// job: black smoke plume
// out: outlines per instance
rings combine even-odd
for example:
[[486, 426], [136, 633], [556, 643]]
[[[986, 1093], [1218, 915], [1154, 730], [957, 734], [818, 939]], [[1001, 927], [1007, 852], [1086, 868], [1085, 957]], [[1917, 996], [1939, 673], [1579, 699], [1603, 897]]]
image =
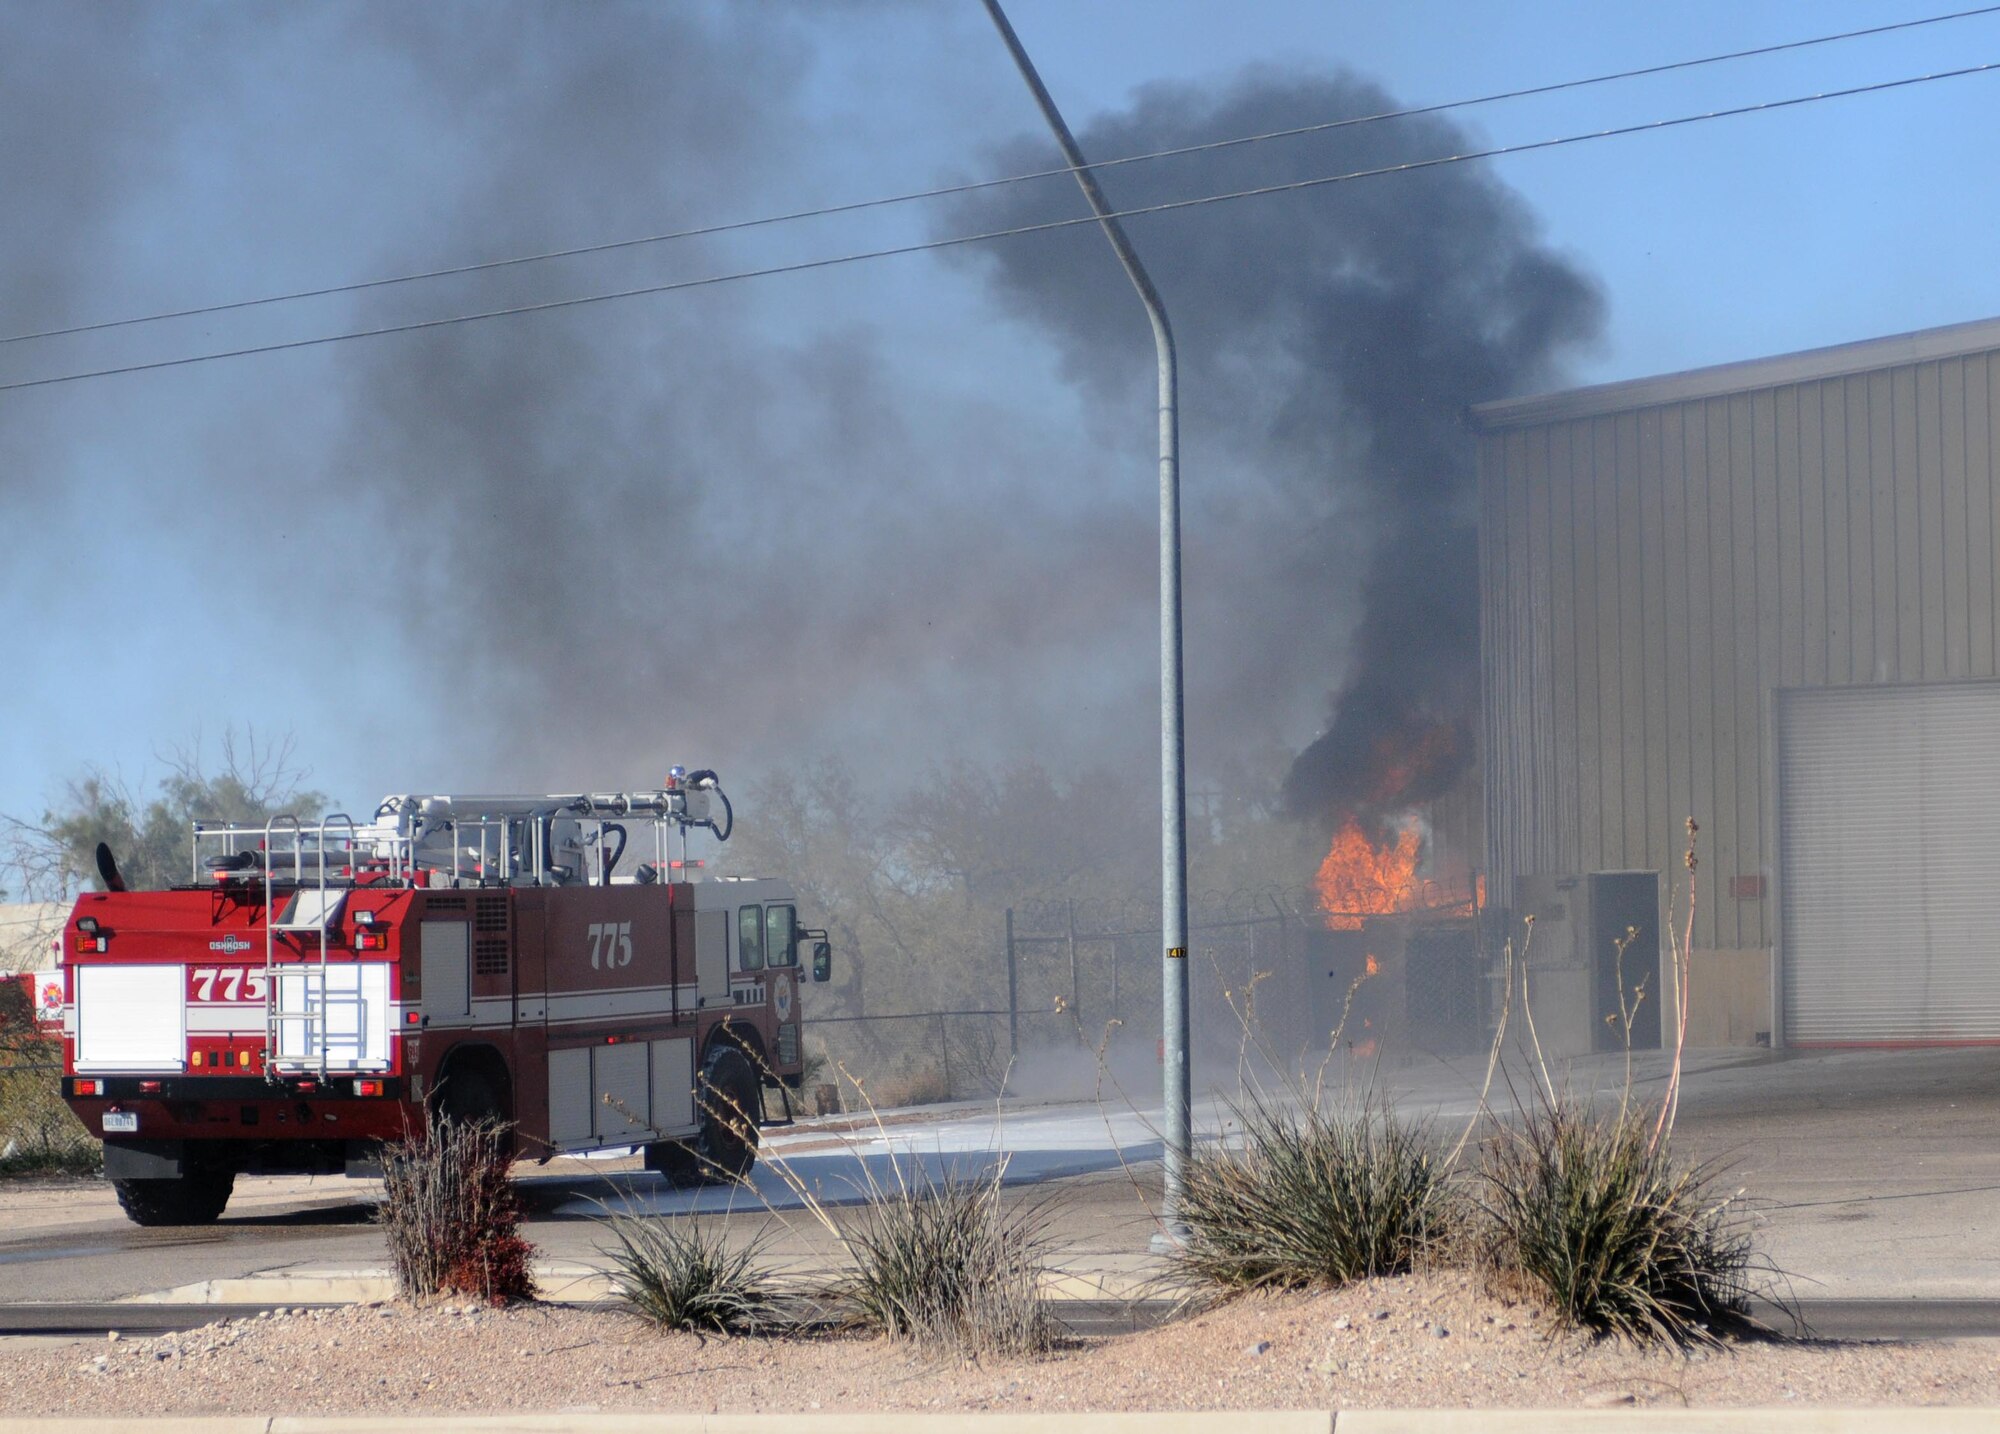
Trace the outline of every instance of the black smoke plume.
[[[1190, 607], [1211, 610], [1209, 628], [1190, 637], [1189, 662], [1243, 663], [1243, 652], [1313, 642], [1315, 629], [1349, 630], [1327, 727], [1293, 762], [1284, 793], [1295, 813], [1326, 820], [1401, 812], [1447, 791], [1474, 761], [1477, 684], [1476, 554], [1472, 448], [1461, 418], [1467, 405], [1548, 384], [1564, 354], [1598, 334], [1602, 304], [1593, 282], [1543, 244], [1527, 207], [1488, 171], [1464, 164], [1131, 220], [1128, 226], [1163, 295], [1180, 340], [1191, 535], [1238, 503], [1252, 473], [1277, 478], [1283, 516], [1262, 525], [1269, 555], [1298, 587], [1298, 620], [1256, 631], [1213, 622], [1218, 589], [1237, 577], [1189, 557]], [[1058, 339], [1072, 376], [1124, 415], [1153, 383], [1141, 311], [1098, 232], [1082, 227], [1009, 241], [974, 254], [1001, 293]], [[1394, 110], [1393, 97], [1357, 76], [1252, 72], [1223, 87], [1151, 86], [1126, 110], [1095, 119], [1078, 136], [1087, 156], [1102, 159]], [[1459, 128], [1434, 116], [1382, 122], [1103, 171], [1103, 187], [1120, 209], [1359, 170], [1472, 148]], [[965, 202], [954, 224], [1004, 228], [1082, 213], [1076, 187], [1064, 178]], [[1014, 173], [1047, 165], [1053, 145], [1030, 133], [995, 154], [993, 167]]]
[[[166, 649], [197, 632], [284, 654], [285, 681], [214, 688], [212, 723], [331, 700], [354, 750], [312, 754], [392, 786], [564, 788], [654, 782], [668, 760], [750, 771], [836, 752], [883, 781], [948, 756], [1149, 773], [1155, 737], [1151, 356], [1142, 314], [1098, 235], [1087, 228], [939, 259], [916, 258], [10, 395], [0, 407], [0, 522], [38, 536], [17, 546], [12, 591], [62, 593], [109, 521], [145, 573], [228, 571], [228, 593], [152, 579], [122, 605], [120, 645]], [[118, 7], [17, 0], [0, 63], [0, 332], [109, 317], [687, 226], [929, 184], [960, 132], [991, 134], [995, 99], [1022, 133], [977, 169], [1043, 168], [1053, 150], [979, 17], [933, 6], [691, 3]], [[1414, 749], [1446, 778], [1468, 751], [1473, 635], [1466, 402], [1534, 385], [1597, 321], [1592, 288], [1542, 246], [1521, 204], [1490, 178], [1462, 168], [1135, 222], [1175, 317], [1186, 365], [1190, 757], [1209, 773], [1307, 730], [1337, 682], [1335, 722], [1292, 774], [1301, 810], [1408, 797], [1380, 790]], [[295, 338], [781, 262], [882, 242], [876, 219], [647, 249], [0, 350], [4, 378]], [[1387, 98], [1353, 78], [1253, 73], [1221, 86], [1152, 88], [1082, 133], [1103, 156], [1381, 108]], [[1122, 202], [1270, 183], [1459, 147], [1454, 129], [1409, 121], [1106, 174]], [[928, 96], [955, 137], [905, 153], [892, 133], [909, 111], [845, 97], [858, 31], [962, 55]], [[1062, 178], [941, 214], [940, 233], [1081, 211]], [[1037, 368], [1053, 340], [1085, 413]], [[972, 356], [940, 379], [930, 373], [941, 346]]]

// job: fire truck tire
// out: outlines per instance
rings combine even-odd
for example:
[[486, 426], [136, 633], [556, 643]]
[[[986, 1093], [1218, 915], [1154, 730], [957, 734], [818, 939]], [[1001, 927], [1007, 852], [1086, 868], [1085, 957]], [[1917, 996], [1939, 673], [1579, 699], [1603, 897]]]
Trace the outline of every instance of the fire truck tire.
[[436, 1108], [439, 1114], [461, 1124], [483, 1121], [505, 1122], [506, 1116], [503, 1101], [487, 1074], [475, 1065], [463, 1064], [449, 1069], [440, 1084]]
[[757, 1158], [759, 1138], [756, 1121], [761, 1108], [761, 1088], [755, 1071], [747, 1057], [733, 1046], [721, 1046], [712, 1050], [702, 1070], [699, 1096], [703, 1116], [698, 1148], [703, 1173], [714, 1177], [740, 1179], [748, 1173]]
[[234, 1172], [228, 1170], [198, 1169], [178, 1178], [116, 1180], [112, 1182], [120, 1205], [130, 1220], [141, 1226], [188, 1226], [215, 1223], [226, 1206], [233, 1189]]
[[474, 1056], [448, 1061], [433, 1100], [433, 1111], [461, 1125], [490, 1121], [508, 1127], [504, 1138], [506, 1147], [511, 1151], [514, 1140], [503, 1078], [498, 1080], [485, 1060]]
[[663, 1175], [676, 1188], [690, 1188], [702, 1183], [702, 1168], [700, 1156], [690, 1143], [681, 1141], [651, 1143], [644, 1148], [645, 1168]]

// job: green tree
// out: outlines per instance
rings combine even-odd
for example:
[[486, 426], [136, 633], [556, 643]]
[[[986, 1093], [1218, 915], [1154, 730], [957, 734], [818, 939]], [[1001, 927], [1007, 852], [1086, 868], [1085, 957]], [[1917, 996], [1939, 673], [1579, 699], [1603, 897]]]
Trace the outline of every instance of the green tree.
[[208, 771], [198, 740], [168, 758], [168, 771], [150, 796], [141, 796], [122, 776], [92, 767], [66, 783], [62, 799], [35, 822], [9, 816], [0, 817], [0, 866], [14, 871], [13, 885], [28, 899], [60, 899], [82, 889], [102, 888], [94, 853], [100, 841], [111, 849], [129, 888], [158, 889], [189, 880], [190, 827], [193, 821], [259, 824], [280, 813], [317, 814], [328, 804], [325, 796], [302, 785], [307, 774], [295, 764], [293, 741], [261, 742], [255, 733], [226, 732], [220, 743], [220, 770]]

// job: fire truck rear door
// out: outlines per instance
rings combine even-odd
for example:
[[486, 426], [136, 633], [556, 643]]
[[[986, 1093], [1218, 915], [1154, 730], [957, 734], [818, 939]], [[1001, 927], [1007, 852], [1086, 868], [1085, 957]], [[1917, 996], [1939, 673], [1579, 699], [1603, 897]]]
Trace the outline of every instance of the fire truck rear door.
[[[730, 997], [728, 962], [728, 913], [722, 910], [696, 910], [690, 902], [684, 905], [676, 901], [673, 930], [674, 946], [673, 965], [677, 1007], [682, 1013], [711, 1004], [726, 1005]], [[679, 995], [691, 981], [695, 988], [695, 1000], [682, 1005]]]
[[728, 948], [728, 913], [723, 911], [698, 911], [696, 915], [695, 961], [699, 998], [703, 1007], [728, 1004], [730, 999]]

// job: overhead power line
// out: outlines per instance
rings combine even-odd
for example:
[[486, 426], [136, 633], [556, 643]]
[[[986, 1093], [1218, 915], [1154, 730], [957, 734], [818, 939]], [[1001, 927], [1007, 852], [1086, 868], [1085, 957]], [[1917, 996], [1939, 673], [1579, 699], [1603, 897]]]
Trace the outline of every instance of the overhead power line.
[[[1098, 216], [1088, 215], [878, 248], [612, 291], [225, 350], [0, 383], [0, 392], [19, 390], [413, 332], [770, 277], [1097, 224]], [[1557, 148], [1591, 141], [1660, 131], [1708, 121], [1774, 111], [1830, 100], [1859, 96], [2000, 70], [2000, 61], [1956, 69], [1544, 139], [1122, 209], [1112, 215], [1120, 219], [1179, 211], [1234, 201], [1304, 191], [1339, 183]]]
[[[1074, 173], [1070, 165], [1000, 177], [627, 238], [242, 299], [0, 336], [0, 345], [81, 334], [176, 319], [210, 315], [495, 270], [564, 258], [593, 255], [971, 193]], [[1092, 162], [1095, 170], [1211, 152], [1381, 122], [1534, 97], [2000, 13], [2000, 3], [1942, 14], [1477, 96], [1136, 154]]]

